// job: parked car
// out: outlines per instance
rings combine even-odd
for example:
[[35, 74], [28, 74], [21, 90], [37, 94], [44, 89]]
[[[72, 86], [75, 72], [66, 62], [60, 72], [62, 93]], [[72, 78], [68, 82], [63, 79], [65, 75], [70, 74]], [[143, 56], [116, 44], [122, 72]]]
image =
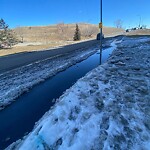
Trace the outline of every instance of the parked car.
[[[97, 38], [95, 39], [100, 40], [100, 37], [101, 33], [99, 33], [98, 32], [97, 37]], [[102, 34], [102, 39], [104, 39], [104, 34]]]

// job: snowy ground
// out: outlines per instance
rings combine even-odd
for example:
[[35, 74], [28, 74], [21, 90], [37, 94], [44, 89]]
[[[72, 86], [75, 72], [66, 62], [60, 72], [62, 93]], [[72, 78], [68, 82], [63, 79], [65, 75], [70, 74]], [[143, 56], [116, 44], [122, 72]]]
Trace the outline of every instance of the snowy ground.
[[42, 118], [36, 125], [33, 131], [26, 137], [22, 141], [20, 140], [14, 144], [13, 144], [7, 149], [32, 150], [74, 150], [102, 150], [100, 149], [109, 150], [150, 150], [150, 38], [129, 38], [125, 37], [123, 41], [117, 44], [117, 48], [113, 53], [108, 62], [90, 72], [62, 95], [57, 101], [54, 107], [48, 112]]
[[3, 74], [0, 74], [0, 110], [5, 108], [8, 104], [12, 103], [16, 98], [22, 94], [27, 91], [35, 85], [54, 75], [59, 72], [85, 59], [97, 51], [97, 46], [93, 47], [92, 47], [86, 50], [83, 50], [77, 51], [72, 54], [67, 55], [62, 57], [52, 58], [30, 64], [26, 66], [21, 67], [11, 71], [9, 71]]

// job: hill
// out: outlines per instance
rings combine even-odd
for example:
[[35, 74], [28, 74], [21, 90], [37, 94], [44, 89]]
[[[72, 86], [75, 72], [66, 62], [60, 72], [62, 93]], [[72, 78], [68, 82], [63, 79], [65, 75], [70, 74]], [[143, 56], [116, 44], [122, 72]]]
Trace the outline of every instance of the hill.
[[[20, 39], [21, 41], [23, 36], [24, 43], [25, 42], [35, 42], [50, 43], [53, 41], [72, 41], [75, 29], [75, 24], [68, 24], [60, 23], [56, 25], [46, 26], [41, 26], [23, 27], [18, 27], [14, 29], [14, 31]], [[95, 38], [99, 30], [97, 25], [83, 23], [79, 23], [79, 28], [81, 32], [82, 40], [93, 38]], [[106, 36], [110, 36], [110, 35], [119, 33], [123, 31], [124, 30], [120, 29], [109, 27], [104, 27], [103, 31], [105, 35]]]
[[[39, 26], [19, 27], [13, 29], [13, 30], [20, 42], [16, 45], [12, 47], [12, 49], [5, 50], [1, 50], [0, 52], [0, 56], [15, 53], [27, 51], [31, 51], [48, 49], [54, 47], [66, 45], [74, 43], [73, 39], [75, 28], [75, 24], [68, 24], [60, 23], [56, 25], [44, 26]], [[80, 23], [79, 26], [79, 28], [81, 32], [81, 37], [82, 41], [91, 39], [95, 39], [97, 34], [99, 31], [99, 29], [97, 25], [90, 24], [84, 23]], [[105, 37], [112, 36], [120, 34], [121, 34], [125, 31], [123, 29], [119, 29], [110, 27], [104, 27], [103, 30]]]

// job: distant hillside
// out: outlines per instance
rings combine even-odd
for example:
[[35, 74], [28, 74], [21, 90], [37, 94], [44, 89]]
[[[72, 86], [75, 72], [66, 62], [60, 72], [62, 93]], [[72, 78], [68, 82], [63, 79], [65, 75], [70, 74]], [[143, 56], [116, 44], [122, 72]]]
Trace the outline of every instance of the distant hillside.
[[[0, 56], [17, 53], [30, 51], [38, 51], [52, 48], [56, 47], [71, 44], [76, 42], [72, 40], [74, 39], [73, 38], [75, 30], [75, 24], [68, 24], [60, 23], [56, 25], [44, 26], [38, 26], [22, 27], [18, 27], [12, 30], [14, 31], [17, 38], [20, 42], [16, 45], [15, 45], [10, 49], [4, 49], [0, 50]], [[79, 28], [81, 32], [81, 40], [96, 39], [96, 36], [99, 31], [98, 25], [88, 24], [84, 23], [80, 23], [79, 26]], [[110, 27], [104, 27], [103, 30], [105, 37], [119, 35], [124, 33], [124, 30]]]
[[[66, 24], [60, 23], [60, 24], [48, 26], [39, 26], [23, 27], [19, 27], [14, 29], [14, 31], [17, 35], [21, 42], [22, 39], [24, 42], [38, 42], [47, 43], [55, 41], [72, 41], [73, 39], [75, 28], [75, 24]], [[79, 27], [81, 32], [82, 38], [82, 40], [86, 39], [95, 38], [97, 34], [99, 31], [99, 29], [97, 25], [81, 23], [80, 22]], [[124, 30], [115, 28], [109, 27], [104, 27], [103, 31], [105, 35], [105, 36], [109, 36], [119, 34], [123, 32], [123, 31]]]

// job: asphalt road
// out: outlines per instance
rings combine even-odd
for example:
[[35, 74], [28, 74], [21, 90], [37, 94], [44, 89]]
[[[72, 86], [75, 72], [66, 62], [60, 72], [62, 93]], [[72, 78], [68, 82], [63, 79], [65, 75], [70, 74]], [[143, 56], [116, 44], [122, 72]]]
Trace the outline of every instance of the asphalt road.
[[13, 54], [5, 56], [0, 57], [0, 74], [22, 66], [35, 62], [41, 60], [52, 57], [59, 55], [61, 55], [77, 50], [87, 48], [90, 46], [97, 44], [98, 44], [99, 41], [95, 40], [89, 40], [91, 41], [87, 41], [78, 43], [65, 46], [58, 48], [42, 51], [30, 52], [26, 52], [15, 54]]

